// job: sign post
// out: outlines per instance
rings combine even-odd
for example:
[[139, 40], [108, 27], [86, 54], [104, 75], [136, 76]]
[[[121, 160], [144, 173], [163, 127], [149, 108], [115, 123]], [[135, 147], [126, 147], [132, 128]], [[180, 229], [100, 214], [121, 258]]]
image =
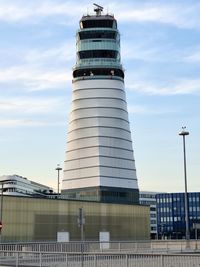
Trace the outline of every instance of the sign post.
[[196, 248], [197, 250], [197, 246], [198, 234], [198, 229], [200, 229], [200, 223], [193, 223], [193, 229], [195, 229], [195, 236], [196, 244]]

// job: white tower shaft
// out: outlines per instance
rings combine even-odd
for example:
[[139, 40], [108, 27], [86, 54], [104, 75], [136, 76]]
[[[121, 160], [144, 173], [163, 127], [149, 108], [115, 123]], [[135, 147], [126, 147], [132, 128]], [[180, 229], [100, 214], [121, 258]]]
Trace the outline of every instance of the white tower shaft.
[[73, 74], [73, 84], [72, 103], [69, 124], [67, 148], [62, 189], [62, 193], [69, 197], [109, 202], [132, 203], [138, 203], [138, 189], [134, 157], [133, 153], [131, 135], [128, 116], [126, 99], [124, 87], [124, 75], [120, 60], [120, 49], [119, 36], [116, 22], [113, 16], [105, 15], [107, 16], [89, 16], [83, 17], [80, 23], [81, 28], [77, 34], [77, 62]]

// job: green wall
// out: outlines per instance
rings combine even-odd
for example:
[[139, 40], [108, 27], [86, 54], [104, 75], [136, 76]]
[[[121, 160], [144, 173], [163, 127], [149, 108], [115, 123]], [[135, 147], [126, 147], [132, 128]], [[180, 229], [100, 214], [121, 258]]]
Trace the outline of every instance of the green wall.
[[3, 199], [3, 218], [2, 241], [35, 241], [56, 240], [58, 230], [59, 231], [68, 231], [70, 234], [70, 240], [80, 240], [81, 238], [80, 228], [78, 226], [77, 220], [79, 208], [83, 208], [86, 220], [85, 227], [85, 240], [98, 240], [99, 231], [109, 231], [111, 240], [136, 240], [149, 239], [150, 233], [149, 207], [145, 206], [137, 205], [111, 204], [94, 202], [72, 201], [66, 200], [44, 199], [24, 197], [4, 196]]

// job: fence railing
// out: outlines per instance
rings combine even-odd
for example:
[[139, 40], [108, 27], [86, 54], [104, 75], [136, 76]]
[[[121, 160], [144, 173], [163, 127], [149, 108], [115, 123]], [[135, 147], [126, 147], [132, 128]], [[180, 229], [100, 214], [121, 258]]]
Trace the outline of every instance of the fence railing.
[[92, 242], [88, 241], [82, 242], [69, 242], [65, 243], [53, 242], [43, 242], [37, 243], [39, 242], [13, 243], [0, 243], [0, 251], [16, 251], [29, 252], [27, 251], [34, 252], [128, 252], [135, 253], [142, 252], [140, 253], [147, 252], [173, 252], [200, 252], [200, 240], [196, 241], [191, 240], [188, 244], [185, 240], [153, 241], [148, 241], [144, 241], [126, 242], [128, 241], [120, 242]]
[[14, 266], [18, 267], [22, 266], [29, 267], [27, 266], [42, 267], [147, 267], [145, 266], [152, 267], [200, 267], [200, 254], [162, 254], [120, 253], [74, 253], [52, 252], [24, 252], [18, 251], [12, 252], [4, 251], [0, 251], [0, 266]]

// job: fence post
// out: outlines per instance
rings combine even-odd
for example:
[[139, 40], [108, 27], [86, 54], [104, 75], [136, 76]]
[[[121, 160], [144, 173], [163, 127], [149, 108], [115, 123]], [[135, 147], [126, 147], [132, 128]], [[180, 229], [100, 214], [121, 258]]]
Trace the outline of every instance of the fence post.
[[94, 267], [97, 267], [97, 256], [98, 255], [94, 254]]
[[161, 261], [161, 267], [164, 267], [164, 257], [161, 253], [160, 257]]
[[39, 256], [39, 266], [42, 267], [42, 253], [40, 251]]
[[17, 252], [16, 257], [16, 267], [20, 266], [19, 265], [19, 252]]
[[126, 254], [126, 267], [129, 267], [128, 254]]
[[68, 254], [66, 252], [66, 267], [68, 267]]

